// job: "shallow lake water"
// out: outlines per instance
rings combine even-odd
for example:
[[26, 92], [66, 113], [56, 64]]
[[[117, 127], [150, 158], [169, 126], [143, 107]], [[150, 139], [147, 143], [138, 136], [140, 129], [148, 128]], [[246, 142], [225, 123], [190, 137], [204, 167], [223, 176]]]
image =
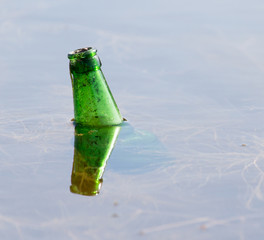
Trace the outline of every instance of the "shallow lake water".
[[[119, 0], [109, 1], [35, 1], [31, 0], [13, 1], [1, 0], [0, 5], [0, 77], [0, 239], [14, 240], [23, 239], [193, 239], [262, 239], [264, 234], [264, 95], [264, 49], [263, 16], [264, 5], [263, 1], [217, 1], [201, 0], [176, 1], [164, 0], [123, 2]], [[100, 193], [95, 196], [84, 196], [70, 192], [74, 153], [74, 127], [71, 121], [73, 110], [71, 84], [69, 75], [67, 53], [79, 47], [95, 46], [102, 61], [102, 68], [122, 115], [128, 120], [120, 129], [115, 146], [105, 168]]]

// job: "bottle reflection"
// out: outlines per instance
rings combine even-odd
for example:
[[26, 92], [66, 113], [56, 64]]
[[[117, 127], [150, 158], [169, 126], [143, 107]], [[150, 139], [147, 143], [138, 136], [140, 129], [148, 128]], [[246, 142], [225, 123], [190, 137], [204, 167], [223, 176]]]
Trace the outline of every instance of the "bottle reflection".
[[90, 196], [98, 195], [103, 181], [102, 177], [108, 159], [113, 149], [120, 130], [120, 126], [101, 127], [101, 128], [82, 126], [76, 126], [75, 129], [74, 154], [70, 191], [73, 193]]

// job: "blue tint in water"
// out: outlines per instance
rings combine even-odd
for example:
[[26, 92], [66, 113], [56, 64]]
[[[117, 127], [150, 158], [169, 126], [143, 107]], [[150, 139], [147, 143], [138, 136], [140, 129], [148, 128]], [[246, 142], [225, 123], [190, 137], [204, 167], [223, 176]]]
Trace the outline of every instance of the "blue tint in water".
[[111, 160], [109, 161], [108, 166], [112, 171], [116, 171], [120, 173], [131, 174], [135, 174], [147, 172], [152, 171], [162, 166], [167, 165], [170, 160], [165, 147], [153, 133], [146, 131], [138, 129], [133, 128], [130, 124], [125, 123], [122, 127], [115, 147], [116, 149], [112, 154]]

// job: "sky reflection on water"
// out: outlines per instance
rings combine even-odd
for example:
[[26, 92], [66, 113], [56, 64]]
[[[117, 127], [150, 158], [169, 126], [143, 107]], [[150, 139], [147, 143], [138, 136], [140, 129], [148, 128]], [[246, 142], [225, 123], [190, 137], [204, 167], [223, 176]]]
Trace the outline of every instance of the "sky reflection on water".
[[[214, 239], [263, 239], [263, 174], [264, 164], [263, 91], [264, 63], [263, 40], [263, 2], [256, 0], [250, 1], [191, 1], [183, 2], [166, 0], [122, 2], [118, 0], [110, 2], [52, 1], [39, 2], [29, 0], [25, 1], [2, 1], [0, 11], [1, 74], [0, 87], [0, 169], [1, 173], [0, 202], [0, 239], [7, 239], [110, 239]], [[105, 169], [103, 186], [99, 195], [88, 197], [70, 193], [72, 167], [74, 152], [74, 129], [70, 121], [73, 116], [72, 97], [67, 55], [70, 50], [87, 46], [96, 47], [103, 64], [102, 68], [122, 115], [128, 119], [128, 125], [122, 127], [117, 142]]]

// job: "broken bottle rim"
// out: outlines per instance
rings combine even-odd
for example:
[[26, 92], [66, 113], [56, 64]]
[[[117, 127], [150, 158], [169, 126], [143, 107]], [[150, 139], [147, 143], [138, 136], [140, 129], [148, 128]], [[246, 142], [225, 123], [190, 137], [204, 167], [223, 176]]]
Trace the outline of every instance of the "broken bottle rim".
[[98, 50], [92, 47], [83, 47], [85, 48], [80, 48], [75, 50], [68, 53], [68, 57], [71, 61], [71, 59], [75, 59], [88, 58], [86, 57], [90, 58], [96, 55], [97, 51]]

